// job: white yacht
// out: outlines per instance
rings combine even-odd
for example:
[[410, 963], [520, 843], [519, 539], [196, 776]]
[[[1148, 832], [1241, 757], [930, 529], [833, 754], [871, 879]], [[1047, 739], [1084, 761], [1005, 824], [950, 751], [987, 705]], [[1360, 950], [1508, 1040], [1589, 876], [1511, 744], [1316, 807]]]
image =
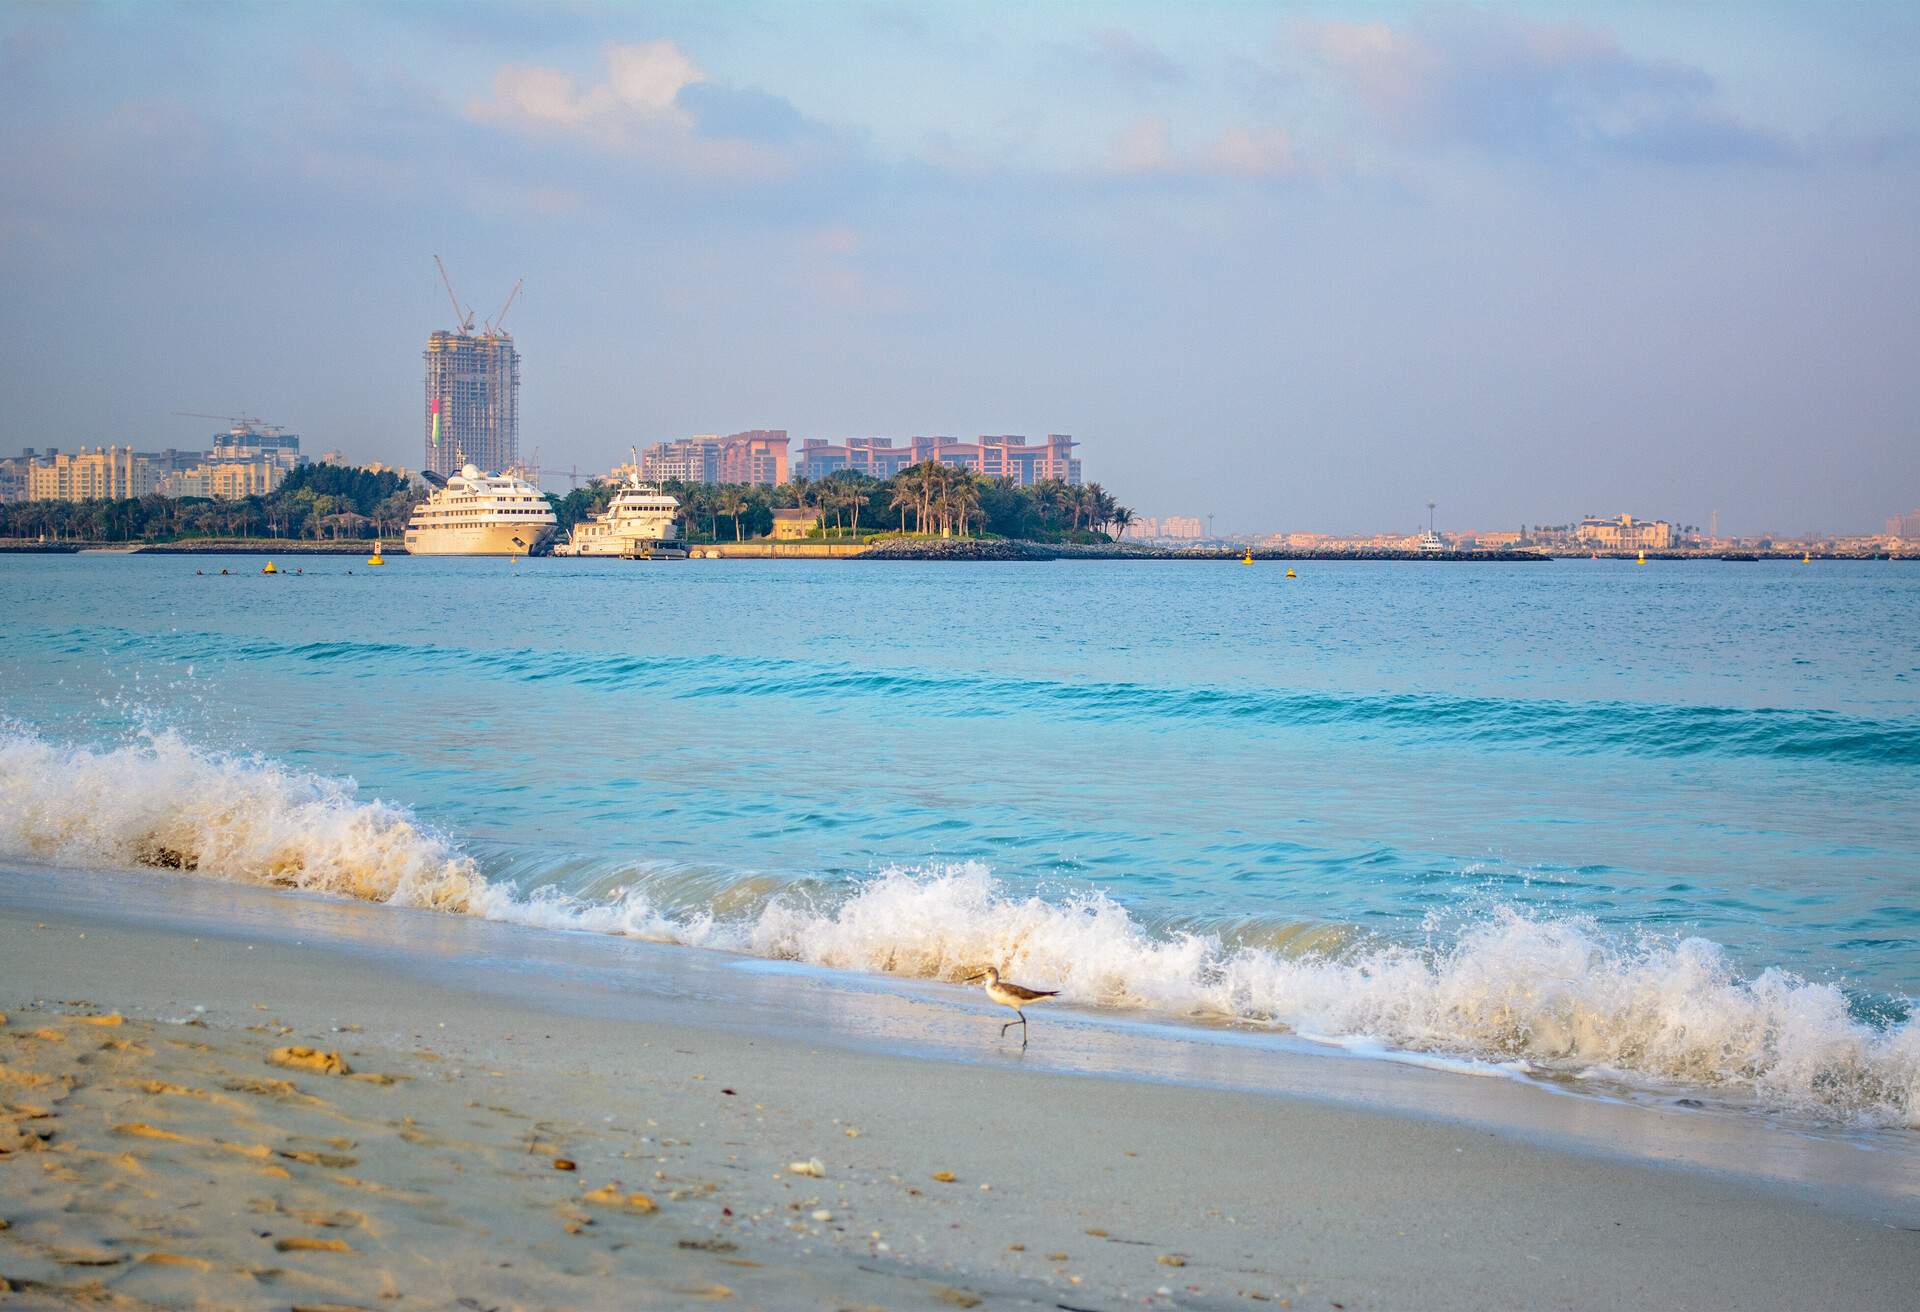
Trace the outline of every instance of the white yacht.
[[1447, 554], [1452, 550], [1445, 541], [1430, 528], [1418, 539], [1417, 550], [1424, 555], [1434, 555]]
[[613, 556], [631, 559], [686, 559], [688, 552], [676, 520], [679, 503], [676, 498], [630, 474], [604, 511], [591, 515], [575, 525], [567, 542], [556, 545], [552, 553], [557, 556]]
[[547, 499], [533, 484], [510, 473], [486, 475], [474, 464], [466, 464], [460, 473], [444, 478], [429, 472], [422, 475], [436, 488], [427, 500], [414, 508], [403, 539], [408, 552], [415, 555], [526, 555], [555, 529], [557, 522]]

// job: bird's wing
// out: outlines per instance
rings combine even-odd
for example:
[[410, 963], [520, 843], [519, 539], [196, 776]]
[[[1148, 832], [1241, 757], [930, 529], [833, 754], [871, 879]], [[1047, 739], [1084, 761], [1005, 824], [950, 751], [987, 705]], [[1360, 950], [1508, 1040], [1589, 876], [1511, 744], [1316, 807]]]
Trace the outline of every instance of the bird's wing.
[[1057, 995], [1059, 991], [1055, 990], [1049, 991], [1034, 990], [1021, 986], [1004, 982], [1000, 986], [1007, 992], [1022, 1000], [1033, 1000]]

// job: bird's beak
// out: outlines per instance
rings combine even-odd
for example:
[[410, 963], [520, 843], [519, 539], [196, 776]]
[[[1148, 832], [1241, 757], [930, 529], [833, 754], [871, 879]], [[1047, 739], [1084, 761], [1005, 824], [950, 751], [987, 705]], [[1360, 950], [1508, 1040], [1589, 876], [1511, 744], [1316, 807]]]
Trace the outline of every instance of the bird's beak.
[[965, 978], [964, 982], [971, 983], [978, 982], [985, 978], [984, 973], [978, 973]]

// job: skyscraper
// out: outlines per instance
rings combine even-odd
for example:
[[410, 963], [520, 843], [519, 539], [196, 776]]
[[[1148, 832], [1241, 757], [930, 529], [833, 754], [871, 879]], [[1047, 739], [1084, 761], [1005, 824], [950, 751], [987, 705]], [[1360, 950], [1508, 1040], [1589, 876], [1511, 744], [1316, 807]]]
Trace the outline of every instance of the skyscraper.
[[469, 462], [493, 474], [518, 464], [518, 407], [519, 357], [509, 334], [496, 330], [479, 333], [438, 331], [430, 335], [425, 353], [425, 468], [446, 476]]

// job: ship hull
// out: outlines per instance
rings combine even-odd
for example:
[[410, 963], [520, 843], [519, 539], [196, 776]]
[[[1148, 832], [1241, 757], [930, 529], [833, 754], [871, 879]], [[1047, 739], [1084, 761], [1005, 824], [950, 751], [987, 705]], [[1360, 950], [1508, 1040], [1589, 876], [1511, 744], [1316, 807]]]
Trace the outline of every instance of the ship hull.
[[409, 555], [500, 556], [526, 555], [553, 531], [554, 524], [505, 523], [467, 526], [409, 529], [404, 537]]
[[678, 540], [656, 540], [598, 537], [582, 541], [576, 537], [573, 541], [554, 547], [554, 556], [599, 558], [686, 559], [688, 554], [685, 543]]

